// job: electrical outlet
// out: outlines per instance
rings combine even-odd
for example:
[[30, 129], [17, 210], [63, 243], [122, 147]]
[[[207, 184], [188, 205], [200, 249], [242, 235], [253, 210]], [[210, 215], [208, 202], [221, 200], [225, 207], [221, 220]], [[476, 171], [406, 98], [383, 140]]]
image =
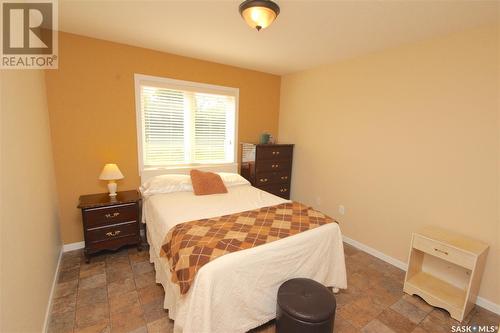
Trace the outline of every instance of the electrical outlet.
[[345, 209], [344, 205], [339, 205], [338, 207], [338, 211], [340, 215], [345, 215]]
[[318, 196], [315, 198], [315, 202], [317, 206], [321, 206], [322, 200], [321, 201], [321, 197]]

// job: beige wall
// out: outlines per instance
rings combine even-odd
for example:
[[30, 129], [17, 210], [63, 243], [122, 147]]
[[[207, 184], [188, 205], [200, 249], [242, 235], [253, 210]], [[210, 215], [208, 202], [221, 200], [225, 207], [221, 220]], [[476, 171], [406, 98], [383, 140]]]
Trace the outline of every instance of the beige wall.
[[[311, 204], [338, 218], [345, 235], [406, 263], [412, 231], [426, 224], [441, 226], [487, 242], [491, 247], [479, 295], [500, 305], [500, 244], [498, 186], [499, 182], [499, 82], [498, 70], [499, 54], [498, 27], [486, 27], [445, 37], [392, 49], [282, 77], [279, 140], [296, 143], [292, 188], [292, 198]], [[338, 205], [345, 205], [346, 212], [343, 217], [338, 214]]]
[[280, 89], [280, 77], [273, 75], [159, 52], [65, 33], [61, 33], [59, 39], [59, 69], [46, 72], [47, 91], [56, 174], [60, 204], [61, 230], [64, 243], [83, 241], [80, 212], [76, 209], [79, 195], [107, 191], [106, 183], [96, 180], [105, 162], [116, 162], [126, 178], [117, 184], [121, 190], [136, 188], [140, 185], [137, 156], [136, 118], [133, 74], [138, 73], [240, 88], [239, 103], [239, 126], [238, 133], [240, 141], [256, 141], [260, 133], [267, 130], [277, 135]]
[[56, 191], [46, 98], [44, 72], [34, 70], [0, 71], [1, 89], [1, 236], [1, 307], [0, 332], [42, 332], [47, 305], [61, 247], [59, 229]]

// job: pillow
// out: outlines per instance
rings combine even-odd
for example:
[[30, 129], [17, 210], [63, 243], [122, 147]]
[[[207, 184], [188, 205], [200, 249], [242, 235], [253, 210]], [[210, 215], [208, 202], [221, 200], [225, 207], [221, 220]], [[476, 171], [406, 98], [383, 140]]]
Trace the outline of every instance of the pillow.
[[221, 177], [226, 187], [231, 187], [241, 185], [250, 185], [250, 182], [240, 175], [235, 173], [220, 172], [216, 173]]
[[189, 175], [179, 174], [167, 174], [153, 177], [141, 186], [140, 189], [141, 193], [145, 196], [148, 196], [156, 194], [177, 192], [184, 191], [192, 191], [191, 179]]
[[210, 172], [205, 172], [194, 169], [190, 171], [192, 185], [195, 195], [207, 195], [214, 194], [227, 193], [227, 189], [220, 175]]

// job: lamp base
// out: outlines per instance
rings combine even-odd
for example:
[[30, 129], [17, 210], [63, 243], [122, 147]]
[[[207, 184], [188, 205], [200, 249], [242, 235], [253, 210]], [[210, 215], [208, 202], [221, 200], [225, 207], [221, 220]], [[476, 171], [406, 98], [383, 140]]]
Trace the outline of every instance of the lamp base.
[[114, 181], [109, 181], [108, 185], [109, 196], [112, 197], [116, 197], [117, 195], [116, 190], [117, 192], [117, 183]]

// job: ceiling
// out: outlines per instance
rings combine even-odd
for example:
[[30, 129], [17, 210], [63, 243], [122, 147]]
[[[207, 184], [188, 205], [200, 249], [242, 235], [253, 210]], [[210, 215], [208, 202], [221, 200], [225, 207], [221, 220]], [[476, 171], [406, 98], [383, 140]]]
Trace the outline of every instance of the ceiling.
[[439, 36], [485, 24], [498, 22], [500, 2], [494, 1], [425, 0], [417, 1], [403, 0], [395, 1], [387, 0], [353, 1], [275, 0], [281, 6], [281, 13], [273, 25], [259, 32], [248, 27], [238, 13], [239, 1], [233, 0], [171, 1], [87, 1], [59, 0], [59, 24], [60, 30], [77, 34], [241, 67], [277, 74], [286, 74], [370, 52], [435, 36]]

